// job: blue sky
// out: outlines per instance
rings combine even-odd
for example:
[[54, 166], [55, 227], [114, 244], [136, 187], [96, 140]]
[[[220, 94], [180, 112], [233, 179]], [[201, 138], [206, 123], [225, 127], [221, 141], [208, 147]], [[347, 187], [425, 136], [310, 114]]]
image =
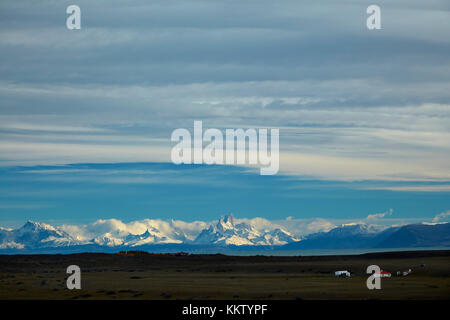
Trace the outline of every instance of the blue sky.
[[[264, 217], [269, 219], [304, 218], [356, 219], [393, 209], [390, 219], [429, 219], [449, 209], [450, 172], [450, 4], [444, 0], [376, 1], [381, 8], [382, 29], [370, 31], [366, 28], [366, 8], [374, 1], [271, 1], [267, 0], [231, 1], [198, 0], [192, 1], [77, 1], [82, 13], [82, 30], [66, 30], [66, 8], [72, 1], [1, 1], [0, 6], [0, 224], [19, 225], [27, 219], [80, 222], [108, 217], [132, 220], [143, 218], [210, 220], [231, 211], [239, 217]], [[204, 127], [222, 128], [280, 128], [280, 174], [274, 177], [262, 177], [247, 168], [225, 167], [174, 167], [170, 164], [171, 132], [180, 127], [192, 129], [194, 120], [202, 120]]]
[[[53, 224], [80, 223], [89, 223], [99, 219], [114, 218], [126, 222], [149, 218], [172, 219], [187, 221], [211, 221], [230, 212], [241, 218], [263, 217], [271, 221], [320, 218], [330, 220], [352, 221], [365, 218], [369, 215], [393, 210], [392, 214], [386, 217], [383, 224], [400, 224], [427, 221], [450, 208], [449, 192], [423, 192], [376, 190], [381, 184], [384, 188], [387, 182], [371, 181], [359, 181], [353, 182], [317, 180], [306, 177], [297, 177], [281, 175], [263, 176], [253, 170], [230, 166], [175, 165], [164, 163], [128, 163], [124, 164], [79, 164], [59, 166], [44, 166], [0, 168], [0, 208], [2, 212], [1, 222], [4, 226], [17, 227], [28, 219], [48, 222]], [[398, 186], [398, 182], [389, 182], [392, 187]], [[428, 187], [436, 184], [427, 182]]]

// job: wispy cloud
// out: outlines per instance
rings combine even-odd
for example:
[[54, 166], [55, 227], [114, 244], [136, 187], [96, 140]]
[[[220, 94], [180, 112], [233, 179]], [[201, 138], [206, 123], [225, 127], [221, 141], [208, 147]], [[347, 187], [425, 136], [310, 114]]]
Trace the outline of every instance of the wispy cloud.
[[388, 216], [391, 216], [393, 212], [393, 209], [389, 209], [388, 211], [380, 213], [373, 214], [369, 214], [366, 219], [367, 220], [376, 220], [384, 218]]
[[448, 221], [450, 217], [450, 209], [449, 211], [443, 212], [437, 215], [433, 218], [432, 222], [435, 223], [446, 221]]
[[369, 188], [372, 190], [387, 190], [405, 192], [450, 192], [450, 185], [418, 185], [416, 186], [389, 186], [381, 187]]

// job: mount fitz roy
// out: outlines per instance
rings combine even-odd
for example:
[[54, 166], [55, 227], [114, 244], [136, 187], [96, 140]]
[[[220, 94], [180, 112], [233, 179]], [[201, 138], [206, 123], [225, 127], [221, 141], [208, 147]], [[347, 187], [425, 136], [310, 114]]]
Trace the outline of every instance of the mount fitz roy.
[[283, 245], [289, 243], [301, 241], [289, 232], [288, 232], [280, 228], [277, 228], [271, 231], [267, 231], [263, 233], [259, 232], [248, 223], [244, 223], [235, 224], [233, 216], [230, 213], [230, 215], [220, 218], [219, 222], [202, 231], [195, 239], [194, 243], [201, 244], [228, 245], [233, 245], [237, 246], [248, 245], [252, 246], [257, 245]]
[[[74, 230], [61, 227], [56, 227], [43, 223], [28, 221], [21, 228], [15, 229], [0, 228], [0, 253], [61, 253], [84, 252], [116, 252], [120, 250], [141, 250], [153, 252], [174, 252], [178, 251], [201, 252], [219, 252], [225, 249], [230, 250], [274, 250], [331, 249], [386, 248], [431, 247], [450, 247], [450, 223], [428, 224], [414, 224], [397, 227], [383, 228], [371, 225], [361, 224], [349, 224], [334, 228], [327, 232], [322, 232], [311, 234], [305, 237], [298, 237], [279, 227], [275, 226], [268, 228], [258, 228], [247, 222], [236, 223], [231, 214], [220, 218], [216, 224], [203, 224], [199, 231], [194, 233], [186, 226], [166, 222], [162, 224], [152, 223], [156, 220], [147, 220], [146, 230], [141, 233], [131, 232], [125, 228], [123, 223], [114, 225], [93, 224], [102, 231], [89, 238], [90, 234], [82, 236]], [[101, 219], [101, 223], [117, 221], [112, 219], [107, 221]]]

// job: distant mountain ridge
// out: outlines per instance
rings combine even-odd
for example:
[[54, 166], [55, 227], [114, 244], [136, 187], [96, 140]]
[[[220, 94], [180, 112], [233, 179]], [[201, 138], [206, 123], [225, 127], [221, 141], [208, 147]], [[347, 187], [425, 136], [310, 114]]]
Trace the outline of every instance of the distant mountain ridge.
[[402, 248], [450, 246], [450, 223], [443, 223], [439, 224], [412, 224], [399, 227], [391, 227], [383, 230], [371, 227], [364, 224], [344, 225], [333, 229], [328, 232], [323, 232], [310, 235], [300, 242], [285, 245], [282, 249], [287, 250], [316, 249], [351, 249], [374, 248]]
[[377, 247], [385, 247], [389, 246], [398, 247], [402, 247], [406, 246], [411, 247], [447, 246], [450, 246], [450, 223], [444, 223], [442, 224], [429, 225], [425, 224], [417, 224], [407, 225], [399, 228], [382, 239], [380, 241], [377, 245]]
[[379, 226], [361, 224], [348, 224], [336, 227], [327, 232], [314, 233], [302, 238], [294, 235], [280, 227], [264, 228], [257, 228], [246, 222], [236, 223], [234, 216], [230, 214], [219, 219], [217, 223], [205, 227], [193, 238], [188, 236], [183, 228], [179, 227], [169, 229], [155, 226], [148, 226], [146, 232], [135, 234], [122, 231], [116, 233], [108, 231], [89, 239], [80, 239], [56, 227], [43, 223], [28, 221], [21, 228], [15, 229], [0, 228], [0, 252], [77, 252], [88, 251], [107, 252], [130, 249], [135, 250], [159, 251], [164, 250], [193, 251], [202, 249], [215, 250], [226, 248], [232, 250], [264, 250], [268, 249], [289, 250], [316, 249], [353, 249], [376, 248], [402, 248], [450, 246], [450, 223], [432, 224], [414, 224], [397, 227], [384, 228]]
[[279, 246], [301, 240], [280, 227], [264, 231], [258, 230], [250, 224], [245, 222], [235, 223], [234, 216], [230, 214], [220, 218], [216, 224], [202, 230], [194, 239], [190, 239], [180, 228], [173, 228], [169, 230], [159, 229], [155, 226], [148, 226], [146, 231], [140, 234], [106, 232], [87, 240], [80, 240], [59, 229], [47, 224], [29, 221], [21, 228], [13, 230], [0, 228], [0, 249], [18, 249], [59, 248], [63, 250], [68, 247], [94, 246], [100, 248], [136, 248], [145, 246], [164, 245], [215, 246], [223, 247], [232, 246]]

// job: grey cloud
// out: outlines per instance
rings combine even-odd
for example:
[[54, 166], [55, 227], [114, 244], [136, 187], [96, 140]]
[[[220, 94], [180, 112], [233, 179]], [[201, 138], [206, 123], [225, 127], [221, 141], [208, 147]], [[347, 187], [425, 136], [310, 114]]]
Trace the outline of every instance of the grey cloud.
[[271, 1], [267, 0], [231, 1], [77, 1], [82, 9], [82, 31], [68, 31], [65, 27], [65, 9], [70, 1], [22, 1], [2, 1], [0, 7], [0, 135], [7, 146], [14, 146], [14, 142], [45, 143], [113, 144], [105, 135], [118, 144], [138, 144], [143, 138], [165, 139], [175, 127], [191, 127], [194, 119], [203, 119], [207, 127], [281, 126], [283, 150], [318, 154], [397, 158], [440, 156], [444, 160], [449, 158], [448, 148], [444, 143], [449, 131], [450, 75], [450, 6], [448, 1], [379, 1], [382, 11], [382, 31], [368, 31], [365, 26], [367, 1]]
[[200, 1], [150, 2], [136, 1], [124, 3], [82, 1], [83, 29], [75, 32], [66, 31], [64, 24], [64, 2], [48, 2], [37, 16], [33, 2], [14, 10], [8, 2], [2, 15], [5, 19], [0, 44], [2, 50], [3, 78], [11, 81], [84, 83], [155, 84], [204, 82], [318, 79], [342, 79], [358, 77], [383, 77], [392, 81], [411, 81], [418, 77], [429, 80], [439, 76], [448, 80], [448, 73], [438, 75], [418, 69], [410, 69], [411, 65], [439, 66], [448, 68], [448, 56], [450, 45], [447, 36], [450, 25], [444, 1], [412, 10], [410, 1], [407, 7], [399, 8], [387, 2], [382, 4], [385, 28], [378, 33], [369, 33], [365, 26], [365, 4], [357, 1], [335, 2], [308, 2], [289, 1], [278, 3], [271, 1]]

